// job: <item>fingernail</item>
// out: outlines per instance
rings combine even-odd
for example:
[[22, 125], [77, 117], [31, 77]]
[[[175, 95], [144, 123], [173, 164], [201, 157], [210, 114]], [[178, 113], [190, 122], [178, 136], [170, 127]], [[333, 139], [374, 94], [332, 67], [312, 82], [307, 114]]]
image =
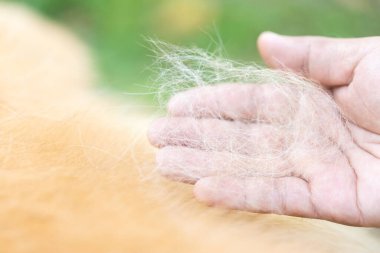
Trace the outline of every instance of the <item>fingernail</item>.
[[229, 177], [206, 177], [208, 178], [203, 178], [197, 181], [194, 189], [194, 193], [196, 197], [199, 201], [204, 202], [211, 205], [223, 206], [227, 206], [231, 207], [235, 201], [236, 194], [238, 194], [242, 192], [240, 181], [237, 179]]
[[263, 43], [270, 43], [275, 41], [279, 41], [277, 40], [282, 39], [282, 36], [276, 33], [270, 31], [266, 31], [266, 32], [261, 33], [260, 38], [261, 41], [266, 41]]
[[168, 111], [171, 116], [175, 116], [182, 115], [185, 107], [187, 96], [184, 92], [180, 92], [171, 98], [168, 104]]
[[162, 140], [162, 133], [165, 127], [164, 120], [162, 117], [161, 119], [157, 119], [153, 121], [150, 125], [148, 129], [147, 135], [149, 142], [154, 146], [159, 147], [163, 144], [160, 141], [161, 138]]
[[217, 196], [218, 189], [218, 185], [213, 178], [202, 178], [197, 181], [194, 188], [194, 194], [197, 199], [201, 202], [203, 202], [207, 204], [213, 204], [215, 201], [215, 196]]

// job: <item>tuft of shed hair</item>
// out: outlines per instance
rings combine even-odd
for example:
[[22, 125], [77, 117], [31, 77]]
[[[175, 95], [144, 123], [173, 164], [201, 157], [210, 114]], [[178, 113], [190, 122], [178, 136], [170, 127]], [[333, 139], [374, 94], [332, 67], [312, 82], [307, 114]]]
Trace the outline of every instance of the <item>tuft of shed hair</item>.
[[[197, 48], [184, 48], [158, 41], [152, 40], [157, 57], [159, 91], [157, 97], [160, 106], [165, 108], [169, 98], [178, 93], [197, 87], [202, 87], [230, 83], [261, 86], [269, 86], [274, 95], [269, 103], [262, 103], [257, 97], [252, 97], [257, 106], [254, 119], [240, 120], [242, 124], [254, 127], [258, 125], [264, 125], [270, 128], [270, 134], [262, 137], [260, 142], [251, 141], [256, 133], [243, 128], [241, 133], [236, 133], [236, 129], [228, 132], [226, 137], [221, 140], [215, 140], [202, 133], [202, 145], [206, 150], [211, 152], [215, 151], [222, 141], [231, 157], [225, 171], [215, 166], [213, 170], [217, 175], [248, 176], [266, 175], [271, 176], [282, 176], [274, 174], [273, 168], [277, 168], [293, 166], [304, 168], [316, 161], [332, 161], [350, 139], [346, 126], [346, 122], [337, 105], [329, 93], [316, 83], [290, 71], [268, 69], [253, 63], [246, 64], [223, 58], [216, 54], [212, 54]], [[200, 116], [198, 112], [209, 108], [201, 108], [197, 105], [190, 105], [191, 116], [196, 118]], [[280, 103], [284, 105], [280, 110], [273, 111], [273, 104]], [[210, 112], [213, 118], [222, 119], [224, 115], [219, 115], [215, 112]], [[208, 89], [210, 98], [214, 96], [213, 89]], [[244, 142], [234, 136], [244, 136]], [[277, 140], [277, 144], [273, 146], [273, 140]], [[194, 140], [187, 140], [186, 143], [190, 143]], [[194, 178], [198, 177], [195, 171]]]

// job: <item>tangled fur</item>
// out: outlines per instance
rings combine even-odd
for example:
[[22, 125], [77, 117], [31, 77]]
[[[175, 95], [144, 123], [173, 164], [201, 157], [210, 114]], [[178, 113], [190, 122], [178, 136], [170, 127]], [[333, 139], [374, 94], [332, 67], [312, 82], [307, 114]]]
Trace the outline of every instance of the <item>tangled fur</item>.
[[[220, 95], [214, 90], [206, 88], [211, 85], [230, 83], [263, 86], [262, 92], [267, 92], [266, 101], [262, 101], [262, 96], [252, 96], [250, 105], [243, 105], [242, 115], [231, 115], [229, 108], [223, 108], [231, 119], [240, 119], [242, 127], [229, 131], [220, 139], [210, 138], [209, 134], [199, 129], [197, 136], [201, 136], [200, 140], [188, 139], [178, 139], [178, 144], [184, 143], [188, 146], [196, 146], [196, 142], [202, 142], [202, 148], [210, 153], [219, 151], [221, 144], [229, 154], [231, 158], [225, 161], [226, 165], [222, 168], [215, 164], [213, 171], [219, 175], [229, 175], [241, 177], [254, 176], [282, 176], [271, 170], [275, 168], [289, 167], [289, 161], [294, 165], [299, 166], [299, 170], [303, 169], [316, 161], [331, 162], [339, 151], [351, 140], [346, 127], [346, 122], [338, 107], [328, 92], [315, 83], [291, 72], [264, 68], [253, 63], [243, 64], [216, 56], [196, 48], [182, 48], [157, 41], [152, 41], [158, 55], [160, 92], [158, 94], [158, 100], [162, 106], [166, 106], [167, 98], [185, 90], [196, 87], [205, 89], [207, 95], [202, 94], [203, 98], [193, 98], [193, 101], [208, 100], [219, 101], [213, 98]], [[192, 101], [187, 101], [187, 116], [196, 118], [209, 117], [218, 119], [227, 118], [218, 110], [209, 109], [216, 108], [221, 105], [211, 105], [207, 103], [192, 105]], [[263, 126], [267, 128], [267, 134], [257, 141], [258, 137], [256, 132], [249, 128]], [[245, 95], [231, 89], [229, 96], [238, 98], [232, 102], [240, 101], [238, 97]], [[253, 118], [243, 116], [251, 114], [252, 106], [253, 102], [256, 112]], [[196, 179], [200, 173], [197, 169], [191, 168], [194, 172], [192, 177]], [[170, 138], [174, 134], [169, 131], [166, 138]], [[180, 168], [186, 171], [190, 168]], [[198, 127], [194, 125], [192, 129]]]

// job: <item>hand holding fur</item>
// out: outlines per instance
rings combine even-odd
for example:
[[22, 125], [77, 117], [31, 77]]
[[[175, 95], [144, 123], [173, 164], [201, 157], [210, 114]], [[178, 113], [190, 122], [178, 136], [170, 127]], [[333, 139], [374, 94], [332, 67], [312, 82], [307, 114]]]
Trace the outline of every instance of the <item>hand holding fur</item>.
[[[163, 174], [175, 180], [195, 183], [194, 193], [198, 199], [209, 204], [256, 212], [283, 214], [328, 220], [358, 226], [380, 226], [380, 199], [376, 193], [380, 191], [380, 101], [379, 76], [374, 68], [379, 65], [379, 38], [350, 39], [346, 40], [308, 37], [296, 38], [279, 36], [267, 33], [261, 36], [258, 43], [261, 54], [268, 65], [275, 68], [294, 71], [298, 74], [262, 69], [256, 66], [241, 65], [195, 51], [182, 51], [176, 47], [171, 51], [164, 47], [160, 48], [166, 62], [172, 65], [169, 77], [174, 77], [169, 84], [177, 90], [183, 86], [188, 87], [191, 80], [198, 87], [176, 94], [169, 103], [169, 117], [157, 121], [153, 126], [150, 135], [151, 142], [162, 149], [158, 152], [158, 165]], [[214, 86], [207, 85], [221, 82], [233, 83]], [[316, 85], [297, 75], [315, 80]]]

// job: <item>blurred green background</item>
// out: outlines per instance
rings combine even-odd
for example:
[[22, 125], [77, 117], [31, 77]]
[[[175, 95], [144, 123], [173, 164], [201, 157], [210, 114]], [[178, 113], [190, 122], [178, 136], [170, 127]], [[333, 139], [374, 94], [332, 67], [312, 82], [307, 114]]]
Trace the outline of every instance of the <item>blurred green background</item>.
[[[144, 92], [153, 85], [154, 75], [150, 69], [154, 59], [145, 38], [149, 36], [181, 45], [194, 45], [211, 50], [222, 43], [228, 57], [248, 61], [260, 61], [255, 45], [256, 37], [263, 31], [269, 30], [284, 34], [297, 35], [321, 35], [337, 37], [348, 37], [371, 36], [380, 34], [380, 0], [13, 0], [13, 2], [22, 2], [33, 7], [49, 17], [65, 24], [77, 33], [92, 49], [101, 77], [99, 85], [125, 92]], [[153, 98], [148, 95], [140, 98], [149, 101]]]

